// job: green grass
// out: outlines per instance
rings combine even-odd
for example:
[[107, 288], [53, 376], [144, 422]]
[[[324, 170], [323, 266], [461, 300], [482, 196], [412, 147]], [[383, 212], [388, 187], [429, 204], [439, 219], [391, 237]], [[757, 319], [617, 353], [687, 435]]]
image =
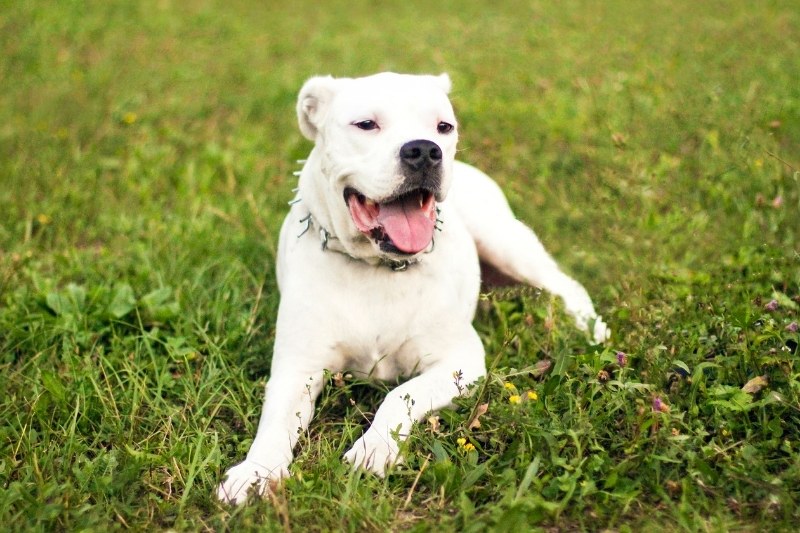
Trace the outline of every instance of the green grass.
[[[11, 530], [206, 529], [525, 531], [535, 528], [645, 530], [790, 530], [800, 523], [800, 371], [797, 355], [800, 283], [800, 12], [793, 1], [739, 2], [459, 2], [279, 2], [148, 1], [140, 2], [0, 2], [0, 497], [0, 525]], [[270, 361], [278, 296], [273, 268], [277, 231], [295, 183], [291, 173], [310, 147], [295, 128], [294, 101], [301, 83], [313, 74], [360, 75], [382, 70], [451, 73], [461, 129], [461, 157], [494, 175], [564, 268], [583, 281], [615, 332], [607, 348], [591, 348], [550, 297], [524, 288], [486, 294], [475, 322], [486, 344], [490, 376], [454, 409], [441, 412], [439, 425], [421, 424], [408, 442], [406, 465], [384, 480], [348, 470], [339, 459], [379, 404], [385, 385], [347, 382], [327, 387], [286, 484], [265, 503], [234, 509], [218, 504], [211, 495], [224, 469], [244, 456], [254, 433]], [[758, 392], [741, 389], [759, 375], [768, 381]], [[468, 427], [480, 405], [489, 403], [477, 429]], [[627, 365], [618, 366], [616, 351], [627, 353]]]

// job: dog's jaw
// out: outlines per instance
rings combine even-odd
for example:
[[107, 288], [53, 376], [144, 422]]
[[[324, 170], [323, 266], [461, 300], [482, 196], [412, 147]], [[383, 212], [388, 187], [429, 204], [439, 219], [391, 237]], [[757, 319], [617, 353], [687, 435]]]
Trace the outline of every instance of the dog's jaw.
[[400, 195], [380, 201], [369, 199], [353, 188], [346, 188], [344, 195], [351, 217], [358, 230], [375, 242], [382, 251], [405, 255], [414, 255], [428, 248], [432, 241], [436, 220], [436, 204], [434, 192], [423, 189], [416, 189]]
[[[413, 264], [418, 261], [418, 257], [432, 250], [432, 237], [425, 242], [423, 248], [413, 252], [407, 245], [404, 250], [394, 244], [383, 231], [380, 216], [380, 204], [401, 201], [399, 197], [385, 198], [381, 202], [369, 201], [355, 189], [344, 185], [354, 178], [345, 169], [332, 166], [319, 144], [313, 148], [300, 173], [297, 195], [298, 200], [293, 207], [297, 209], [297, 219], [307, 226], [309, 218], [316, 228], [311, 232], [298, 230], [299, 237], [321, 233], [325, 234], [323, 249], [340, 252], [355, 259], [373, 265]], [[438, 209], [436, 201], [437, 193], [429, 192], [423, 199], [423, 212], [430, 222], [432, 235], [437, 218]], [[348, 201], [348, 194], [360, 194], [363, 203], [358, 206], [360, 213], [355, 220]], [[391, 209], [386, 209], [382, 215], [391, 215]]]

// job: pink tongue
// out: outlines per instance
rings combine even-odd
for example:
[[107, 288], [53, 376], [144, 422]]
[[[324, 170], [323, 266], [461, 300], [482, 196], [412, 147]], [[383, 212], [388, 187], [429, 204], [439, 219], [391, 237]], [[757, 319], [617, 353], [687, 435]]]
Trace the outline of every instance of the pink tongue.
[[419, 198], [416, 194], [409, 197], [385, 204], [381, 204], [377, 220], [397, 248], [406, 253], [416, 253], [425, 249], [431, 243], [434, 227], [434, 222], [419, 205]]

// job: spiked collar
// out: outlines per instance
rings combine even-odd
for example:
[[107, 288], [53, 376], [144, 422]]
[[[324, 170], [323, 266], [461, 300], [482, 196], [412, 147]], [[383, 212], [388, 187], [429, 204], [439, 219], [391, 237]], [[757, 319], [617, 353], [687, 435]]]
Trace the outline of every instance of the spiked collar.
[[[435, 242], [433, 239], [426, 250], [408, 259], [397, 260], [386, 258], [376, 258], [368, 259], [355, 257], [348, 253], [337, 236], [321, 225], [316, 221], [309, 210], [306, 215], [298, 221], [304, 226], [297, 237], [298, 239], [309, 233], [318, 233], [322, 251], [328, 251], [339, 253], [357, 261], [362, 261], [372, 265], [380, 265], [385, 266], [396, 272], [402, 272], [422, 261], [422, 255], [427, 254], [432, 252], [435, 246]], [[290, 204], [298, 203], [299, 199], [297, 199]]]

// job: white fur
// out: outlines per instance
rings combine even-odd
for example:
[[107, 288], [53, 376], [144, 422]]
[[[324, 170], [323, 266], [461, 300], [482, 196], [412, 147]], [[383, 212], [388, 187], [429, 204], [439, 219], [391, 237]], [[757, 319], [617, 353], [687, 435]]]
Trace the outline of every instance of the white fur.
[[[484, 350], [472, 323], [480, 286], [479, 257], [513, 279], [549, 290], [560, 297], [580, 328], [591, 331], [594, 342], [606, 341], [610, 331], [597, 315], [583, 286], [560, 271], [532, 231], [515, 218], [497, 184], [477, 169], [454, 161], [458, 133], [438, 133], [438, 122], [457, 124], [447, 94], [451, 85], [448, 76], [415, 76], [386, 73], [359, 79], [312, 78], [301, 89], [297, 104], [300, 130], [316, 143], [301, 173], [297, 203], [290, 210], [280, 233], [277, 272], [281, 295], [271, 373], [257, 433], [246, 459], [229, 470], [217, 493], [220, 500], [242, 503], [250, 486], [262, 495], [271, 483], [287, 476], [298, 434], [307, 427], [323, 383], [323, 371], [347, 371], [384, 380], [412, 377], [387, 395], [366, 432], [343, 457], [355, 466], [362, 466], [379, 475], [398, 460], [399, 443], [426, 413], [447, 406], [463, 386], [485, 375]], [[343, 198], [344, 188], [352, 186], [370, 198], [387, 198], [404, 179], [398, 160], [399, 147], [410, 140], [427, 139], [440, 145], [443, 153], [442, 189], [438, 199], [443, 231], [436, 232], [434, 250], [419, 253], [405, 271], [393, 271], [386, 263], [402, 259], [385, 253], [355, 227]], [[381, 125], [377, 131], [363, 131], [352, 124], [370, 119]], [[332, 235], [324, 251], [319, 234], [322, 229]], [[305, 231], [307, 214], [313, 214], [312, 225]], [[457, 385], [454, 373], [462, 373]]]

